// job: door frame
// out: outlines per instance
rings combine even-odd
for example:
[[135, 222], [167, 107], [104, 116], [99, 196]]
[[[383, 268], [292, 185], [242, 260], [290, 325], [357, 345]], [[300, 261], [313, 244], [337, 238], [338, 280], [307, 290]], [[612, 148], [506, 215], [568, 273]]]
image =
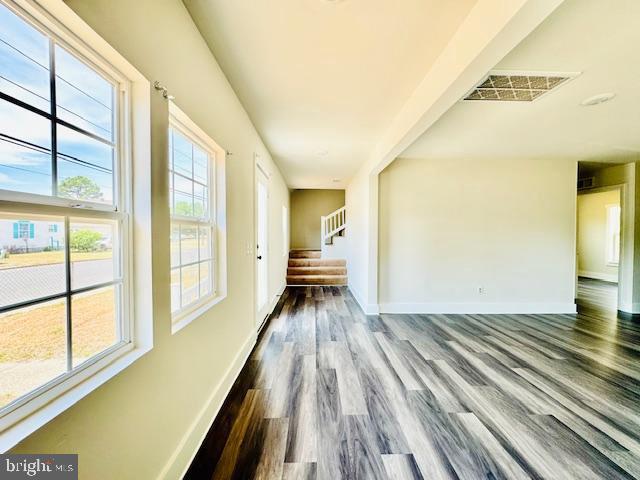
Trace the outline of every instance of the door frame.
[[626, 238], [629, 232], [629, 222], [626, 218], [628, 213], [627, 208], [627, 197], [628, 190], [625, 183], [606, 185], [599, 187], [589, 188], [577, 191], [576, 200], [576, 230], [575, 257], [576, 261], [575, 270], [575, 276], [574, 295], [577, 302], [578, 275], [579, 269], [578, 247], [577, 243], [578, 227], [577, 223], [578, 219], [577, 198], [582, 195], [595, 194], [610, 191], [618, 191], [620, 202], [620, 257], [618, 266], [617, 293], [617, 298], [616, 307], [617, 311], [627, 311], [632, 304], [632, 283], [627, 272], [629, 268], [629, 262], [633, 262], [633, 258], [629, 258], [628, 243]]
[[[257, 333], [259, 332], [268, 317], [270, 304], [269, 295], [269, 275], [270, 271], [269, 264], [270, 259], [269, 236], [269, 219], [270, 185], [270, 175], [265, 167], [260, 163], [260, 156], [256, 153], [254, 156], [254, 240], [252, 252], [253, 252], [254, 270], [254, 319]], [[258, 304], [258, 296], [260, 265], [258, 258], [259, 232], [259, 206], [258, 189], [261, 175], [263, 176], [267, 191], [266, 220], [265, 218], [266, 238], [266, 247], [263, 248], [263, 257], [266, 253], [266, 258], [262, 258], [266, 263], [266, 301], [260, 310]]]

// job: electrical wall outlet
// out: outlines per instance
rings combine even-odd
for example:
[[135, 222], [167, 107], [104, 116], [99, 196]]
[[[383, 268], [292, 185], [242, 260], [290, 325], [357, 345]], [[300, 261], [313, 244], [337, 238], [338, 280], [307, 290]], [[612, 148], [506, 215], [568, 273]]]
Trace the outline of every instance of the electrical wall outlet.
[[480, 286], [479, 288], [478, 286], [478, 293], [479, 295], [483, 295], [485, 292], [485, 291], [484, 287]]

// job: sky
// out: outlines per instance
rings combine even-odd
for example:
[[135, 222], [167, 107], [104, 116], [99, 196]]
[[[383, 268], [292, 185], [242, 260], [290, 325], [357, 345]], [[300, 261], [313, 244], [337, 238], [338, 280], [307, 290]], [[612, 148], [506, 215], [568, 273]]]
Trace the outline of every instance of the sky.
[[[0, 136], [0, 189], [51, 195], [51, 126], [46, 118], [0, 99], [0, 133], [33, 144], [35, 148], [11, 142]], [[0, 32], [0, 91], [42, 110], [50, 112], [49, 72], [50, 50], [48, 38], [0, 4], [0, 24], [3, 28]], [[54, 50], [56, 69], [56, 101], [58, 117], [108, 141], [114, 141], [112, 129], [114, 86], [57, 44]], [[111, 204], [113, 195], [112, 180], [113, 148], [108, 145], [66, 127], [58, 125], [58, 178], [60, 182], [67, 178], [81, 175], [90, 178], [98, 184], [103, 194], [103, 201]]]

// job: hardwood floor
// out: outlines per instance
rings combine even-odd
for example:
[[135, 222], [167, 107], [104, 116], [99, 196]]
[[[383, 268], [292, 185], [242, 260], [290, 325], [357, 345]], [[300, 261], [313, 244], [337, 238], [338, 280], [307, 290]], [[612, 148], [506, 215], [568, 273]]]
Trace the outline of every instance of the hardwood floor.
[[577, 300], [578, 305], [587, 308], [609, 311], [617, 311], [618, 299], [618, 284], [584, 277], [578, 277]]
[[640, 323], [607, 319], [594, 314], [562, 315], [397, 315], [365, 316], [345, 287], [289, 287], [284, 294], [185, 477], [189, 479], [330, 479], [349, 478], [372, 479], [615, 479], [640, 478]]

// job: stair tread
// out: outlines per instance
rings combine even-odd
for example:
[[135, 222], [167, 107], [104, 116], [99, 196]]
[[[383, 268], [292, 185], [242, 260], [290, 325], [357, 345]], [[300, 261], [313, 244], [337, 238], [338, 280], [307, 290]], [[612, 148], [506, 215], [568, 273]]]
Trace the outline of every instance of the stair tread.
[[336, 259], [309, 258], [308, 258], [290, 258], [288, 264], [289, 267], [316, 266], [346, 266], [346, 260]]
[[290, 266], [287, 268], [292, 269], [300, 269], [316, 271], [334, 270], [337, 269], [343, 269], [347, 270], [345, 266], [325, 265], [318, 265], [314, 266]]
[[310, 275], [306, 274], [304, 275], [287, 275], [287, 285], [347, 285], [347, 275]]
[[292, 274], [294, 275], [290, 274], [286, 276], [289, 277], [324, 277], [328, 278], [347, 277], [347, 275], [341, 274], [321, 274], [317, 275], [305, 274], [297, 274], [299, 275]]
[[301, 249], [299, 250], [291, 250], [289, 253], [289, 258], [297, 259], [318, 258], [318, 260], [321, 256], [321, 250], [311, 250]]

